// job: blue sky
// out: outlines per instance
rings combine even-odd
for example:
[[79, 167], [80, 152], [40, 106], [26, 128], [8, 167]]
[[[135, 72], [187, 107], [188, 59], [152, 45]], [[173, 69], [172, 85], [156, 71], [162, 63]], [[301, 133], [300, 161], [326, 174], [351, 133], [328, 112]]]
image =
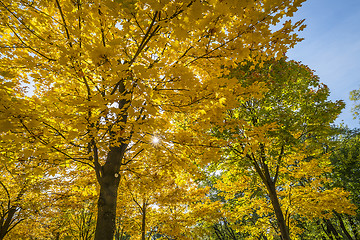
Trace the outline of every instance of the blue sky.
[[346, 108], [339, 117], [337, 123], [342, 122], [352, 128], [360, 128], [360, 124], [359, 120], [353, 120], [351, 109], [354, 103], [349, 100], [349, 91], [360, 88], [360, 0], [307, 0], [294, 16], [295, 19], [306, 19], [305, 21], [307, 28], [298, 34], [305, 39], [288, 52], [289, 59], [300, 61], [314, 70], [316, 74], [320, 77], [320, 81], [327, 85], [330, 89], [331, 93], [331, 99], [343, 99], [346, 103]]

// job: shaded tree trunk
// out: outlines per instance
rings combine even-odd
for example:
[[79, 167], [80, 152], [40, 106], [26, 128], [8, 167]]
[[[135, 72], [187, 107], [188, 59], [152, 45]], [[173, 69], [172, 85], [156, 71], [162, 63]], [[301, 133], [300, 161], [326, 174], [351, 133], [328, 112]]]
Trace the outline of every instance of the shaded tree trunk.
[[356, 240], [360, 239], [360, 236], [358, 230], [357, 232], [357, 227], [352, 218], [350, 215], [347, 215], [347, 218], [349, 222], [352, 229], [352, 231], [354, 234]]
[[290, 240], [289, 232], [286, 223], [283, 213], [281, 209], [280, 202], [279, 202], [276, 190], [275, 183], [270, 179], [268, 179], [268, 184], [266, 184], [267, 186], [268, 192], [275, 214], [280, 230], [281, 234], [282, 240]]
[[342, 230], [346, 236], [348, 240], [353, 240], [353, 239], [350, 234], [347, 230], [345, 226], [344, 222], [340, 214], [334, 211], [334, 213], [338, 219], [340, 224], [340, 226]]
[[329, 227], [325, 228], [323, 225], [323, 224], [320, 223], [321, 226], [323, 230], [330, 240], [334, 240], [334, 239], [331, 233], [328, 228]]
[[95, 236], [94, 240], [113, 240], [116, 228], [116, 216], [117, 198], [118, 192], [117, 192], [120, 180], [120, 176], [119, 172], [124, 153], [127, 146], [123, 143], [121, 147], [111, 147], [107, 157], [106, 162], [103, 166], [95, 163], [95, 169], [97, 174], [97, 178], [100, 185], [100, 193], [98, 201], [98, 210], [96, 227]]
[[141, 233], [142, 235], [141, 240], [146, 240], [146, 209], [147, 207], [145, 199], [142, 206], [142, 224]]
[[[116, 229], [116, 215], [118, 188], [120, 180], [120, 168], [123, 163], [124, 155], [129, 143], [124, 143], [130, 141], [131, 137], [125, 138], [118, 136], [116, 132], [109, 132], [115, 142], [120, 143], [120, 146], [111, 146], [104, 165], [100, 166], [98, 155], [98, 150], [95, 141], [93, 140], [92, 144], [94, 156], [94, 162], [97, 179], [100, 185], [100, 193], [98, 201], [98, 210], [96, 227], [94, 240], [113, 240]], [[129, 102], [129, 100], [123, 99], [118, 102], [118, 109], [122, 110], [124, 113], [119, 115], [117, 120], [123, 124], [127, 124], [127, 107], [125, 107]], [[113, 91], [119, 90], [120, 94], [124, 96], [127, 92], [123, 80], [118, 83], [118, 85]], [[124, 127], [120, 127], [120, 132], [125, 130]]]
[[[258, 161], [253, 157], [246, 153], [246, 157], [252, 161], [256, 171], [259, 176], [266, 187], [267, 191], [269, 197], [274, 210], [278, 225], [279, 225], [282, 240], [290, 240], [289, 230], [285, 220], [277, 194], [276, 189], [276, 182], [278, 177], [279, 169], [279, 165], [281, 161], [282, 157], [284, 153], [284, 146], [282, 146], [279, 155], [278, 160], [278, 164], [276, 168], [276, 172], [274, 178], [272, 178], [270, 173], [269, 168], [266, 162], [265, 145], [260, 142], [260, 157]], [[257, 119], [253, 119], [253, 124], [256, 125]]]
[[330, 220], [324, 219], [322, 220], [325, 222], [328, 236], [329, 236], [333, 235], [334, 236], [336, 240], [341, 240], [340, 234], [337, 231], [333, 225]]
[[[285, 220], [277, 194], [276, 189], [276, 182], [278, 177], [279, 169], [279, 165], [281, 161], [282, 157], [284, 153], [284, 146], [282, 146], [278, 157], [278, 164], [277, 164], [275, 176], [272, 179], [269, 168], [266, 162], [267, 161], [265, 151], [265, 145], [262, 143], [260, 143], [260, 155], [259, 162], [248, 154], [246, 155], [249, 159], [253, 161], [254, 166], [258, 174], [266, 187], [272, 205], [274, 210], [278, 225], [279, 225], [282, 240], [290, 240], [289, 230]], [[256, 125], [257, 119], [253, 120], [253, 124]]]
[[2, 216], [1, 215], [0, 224], [0, 240], [3, 240], [8, 232], [13, 228], [20, 222], [23, 220], [21, 219], [14, 223], [15, 220], [13, 219], [16, 212], [17, 212], [17, 208], [15, 207], [11, 207], [7, 212], [7, 213]]

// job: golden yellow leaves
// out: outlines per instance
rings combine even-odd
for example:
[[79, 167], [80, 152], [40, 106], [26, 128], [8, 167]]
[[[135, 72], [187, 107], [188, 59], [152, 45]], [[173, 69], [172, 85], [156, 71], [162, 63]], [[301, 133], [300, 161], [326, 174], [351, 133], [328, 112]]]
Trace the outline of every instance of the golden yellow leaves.
[[200, 19], [202, 19], [204, 11], [205, 6], [204, 6], [205, 4], [200, 1], [196, 1], [191, 5], [190, 9], [190, 13], [191, 19], [194, 19], [196, 21]]
[[[115, 173], [123, 177], [122, 188], [134, 195], [123, 198], [137, 208], [134, 200], [145, 205], [162, 204], [163, 218], [157, 222], [169, 223], [164, 232], [179, 235], [186, 230], [186, 225], [194, 225], [200, 217], [191, 215], [192, 208], [196, 214], [211, 212], [212, 204], [203, 198], [207, 189], [196, 189], [194, 183], [187, 178], [200, 177], [198, 169], [220, 159], [221, 148], [230, 142], [208, 134], [212, 126], [246, 127], [245, 132], [237, 131], [234, 136], [246, 136], [250, 142], [242, 154], [259, 151], [259, 142], [271, 144], [262, 133], [276, 127], [269, 124], [254, 129], [244, 122], [224, 118], [228, 110], [239, 107], [251, 98], [255, 101], [263, 96], [265, 86], [256, 82], [244, 87], [234, 78], [223, 78], [229, 71], [224, 67], [248, 59], [253, 60], [266, 59], [285, 50], [298, 40], [291, 32], [301, 25], [287, 23], [281, 31], [273, 34], [269, 29], [269, 22], [276, 22], [286, 11], [290, 14], [302, 1], [283, 1], [269, 2], [224, 0], [220, 1], [159, 1], [155, 0], [137, 1], [130, 0], [126, 1], [59, 1], [50, 5], [44, 1], [33, 2], [31, 6], [27, 2], [5, 0], [5, 4], [12, 12], [7, 11], [2, 25], [4, 44], [13, 50], [0, 50], [8, 68], [15, 69], [21, 68], [19, 73], [35, 82], [36, 89], [33, 96], [26, 99], [24, 108], [16, 108], [6, 98], [7, 107], [21, 110], [7, 110], [5, 119], [17, 111], [27, 117], [22, 122], [27, 131], [25, 136], [44, 146], [23, 152], [24, 158], [30, 158], [35, 153], [45, 161], [76, 169], [81, 174], [85, 173], [78, 163], [90, 165], [97, 161], [102, 165], [108, 161], [109, 149], [120, 146], [125, 147], [115, 165], [122, 168]], [[155, 146], [150, 142], [152, 133], [158, 133], [163, 141]], [[1, 66], [2, 77], [11, 80], [13, 74]], [[84, 189], [82, 198], [95, 194], [93, 189]], [[2, 127], [7, 130], [14, 127], [9, 120]], [[38, 175], [42, 174], [43, 169], [35, 169]], [[81, 175], [77, 177], [84, 180], [89, 177]], [[47, 174], [57, 175], [54, 169]], [[4, 134], [4, 141], [12, 141]], [[81, 187], [73, 191], [81, 193]], [[132, 212], [128, 216], [139, 216]], [[149, 212], [157, 213], [155, 208]], [[176, 175], [175, 181], [171, 175]]]
[[284, 207], [290, 209], [290, 214], [299, 214], [309, 219], [316, 218], [320, 216], [327, 218], [331, 217], [333, 215], [333, 211], [340, 213], [353, 214], [355, 207], [349, 199], [349, 193], [340, 188], [326, 189], [324, 190], [322, 186], [324, 184], [317, 179], [311, 183], [311, 187], [300, 187], [291, 189], [291, 197], [286, 201], [284, 201]]
[[[119, 205], [118, 211], [123, 220], [122, 225], [125, 231], [135, 237], [139, 236], [142, 230], [151, 235], [151, 230], [156, 228], [158, 233], [168, 236], [182, 236], [182, 240], [190, 225], [194, 225], [201, 217], [206, 215], [205, 211], [213, 204], [209, 202], [203, 204], [203, 200], [208, 189], [197, 188], [195, 183], [191, 180], [191, 176], [185, 172], [180, 160], [169, 159], [170, 156], [163, 156], [169, 154], [162, 148], [163, 143], [159, 143], [156, 147], [156, 151], [162, 151], [162, 155], [155, 154], [153, 149], [146, 149], [144, 154], [138, 154], [140, 162], [136, 158], [128, 167], [133, 171], [126, 172], [122, 175], [126, 181], [122, 181], [120, 186]], [[142, 228], [142, 222], [144, 225], [145, 229]]]
[[[345, 212], [350, 213], [353, 206], [347, 198], [347, 194], [339, 189], [333, 189], [325, 187], [330, 180], [326, 177], [331, 171], [329, 155], [324, 153], [323, 144], [329, 144], [328, 137], [331, 132], [329, 126], [333, 112], [336, 116], [340, 103], [327, 101], [328, 93], [325, 91], [311, 92], [312, 87], [318, 86], [318, 79], [312, 75], [311, 71], [295, 63], [282, 60], [255, 65], [246, 62], [237, 69], [230, 72], [229, 77], [237, 77], [240, 86], [244, 88], [237, 98], [238, 106], [233, 105], [233, 109], [227, 110], [222, 124], [218, 123], [214, 129], [213, 134], [227, 141], [223, 160], [218, 164], [219, 178], [215, 186], [224, 202], [224, 215], [233, 222], [238, 223], [233, 227], [242, 232], [249, 231], [253, 237], [263, 234], [269, 237], [277, 235], [269, 222], [275, 221], [297, 232], [295, 215], [311, 219], [321, 216], [329, 217], [332, 210], [337, 209], [336, 203], [343, 201]], [[230, 95], [219, 95], [219, 102], [226, 105]], [[253, 95], [250, 91], [246, 92], [247, 87], [251, 88], [255, 93], [260, 91], [260, 95]], [[309, 107], [308, 97], [312, 99], [315, 103]], [[247, 220], [249, 216], [255, 216], [251, 222]], [[317, 108], [316, 114], [308, 110]], [[268, 90], [261, 92], [261, 87]], [[260, 231], [251, 232], [255, 228]], [[275, 209], [276, 218], [273, 214]]]

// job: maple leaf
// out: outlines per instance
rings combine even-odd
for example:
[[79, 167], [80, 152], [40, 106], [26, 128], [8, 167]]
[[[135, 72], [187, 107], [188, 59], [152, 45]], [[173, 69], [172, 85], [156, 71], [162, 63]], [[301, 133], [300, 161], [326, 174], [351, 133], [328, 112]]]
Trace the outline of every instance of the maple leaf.
[[[122, 172], [131, 161], [129, 155], [136, 156], [148, 143], [142, 139], [157, 130], [161, 131], [170, 125], [170, 116], [177, 112], [197, 111], [202, 108], [208, 112], [204, 128], [208, 127], [210, 122], [218, 120], [227, 102], [235, 97], [219, 77], [223, 76], [228, 66], [246, 59], [256, 62], [280, 55], [300, 40], [295, 33], [302, 23], [288, 23], [275, 33], [270, 26], [295, 10], [304, 1], [294, 0], [273, 1], [265, 6], [262, 1], [210, 1], [206, 2], [190, 0], [178, 1], [131, 0], [121, 1], [91, 1], [55, 0], [50, 3], [45, 1], [0, 0], [1, 16], [1, 81], [11, 82], [20, 87], [22, 82], [30, 82], [35, 89], [30, 97], [22, 91], [12, 99], [24, 103], [19, 105], [7, 99], [1, 105], [1, 114], [12, 123], [19, 124], [27, 137], [43, 145], [49, 161], [70, 168], [84, 165], [94, 170], [99, 188], [98, 212], [95, 239], [111, 240], [114, 236], [118, 189]], [[200, 130], [201, 126], [197, 123], [194, 127]], [[192, 139], [184, 137], [184, 143]], [[192, 102], [195, 95], [199, 100]], [[240, 95], [242, 89], [235, 89]], [[204, 136], [203, 141], [209, 142]]]

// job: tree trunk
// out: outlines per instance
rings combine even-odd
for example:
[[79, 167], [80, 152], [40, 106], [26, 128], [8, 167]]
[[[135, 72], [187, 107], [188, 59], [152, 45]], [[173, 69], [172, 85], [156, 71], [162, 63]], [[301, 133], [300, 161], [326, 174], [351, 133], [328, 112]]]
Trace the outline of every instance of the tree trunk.
[[350, 234], [347, 230], [345, 226], [344, 222], [340, 214], [335, 211], [334, 212], [334, 213], [338, 219], [340, 224], [340, 226], [342, 230], [346, 236], [348, 240], [353, 240], [353, 239]]
[[[7, 218], [6, 215], [2, 216], [1, 220], [0, 231], [0, 240], [4, 239], [6, 235], [13, 227], [11, 227], [13, 220], [13, 218], [15, 214], [17, 211], [16, 207], [12, 207], [8, 210], [7, 214]], [[17, 225], [17, 223], [14, 224]]]
[[142, 208], [142, 226], [141, 231], [142, 235], [141, 240], [146, 240], [146, 207], [147, 209], [146, 201], [144, 200]]
[[324, 218], [323, 219], [324, 223], [325, 222], [327, 229], [327, 230], [330, 236], [332, 234], [335, 238], [337, 240], [341, 240], [340, 234], [337, 231], [331, 222], [331, 221]]
[[[279, 166], [277, 164], [276, 172], [274, 178], [272, 178], [270, 173], [269, 168], [266, 162], [265, 145], [262, 143], [260, 143], [260, 155], [259, 164], [255, 159], [248, 155], [247, 154], [248, 158], [252, 160], [254, 164], [256, 171], [259, 175], [266, 187], [276, 216], [277, 222], [279, 226], [282, 240], [290, 240], [289, 230], [284, 217], [277, 194], [276, 189], [276, 183], [278, 176]], [[282, 156], [284, 152], [284, 145], [281, 149], [278, 161], [278, 164], [280, 163]], [[257, 120], [253, 121], [255, 126]]]
[[116, 206], [117, 194], [116, 190], [117, 186], [113, 186], [101, 187], [100, 190], [100, 195], [98, 201], [98, 213], [96, 229], [95, 236], [95, 240], [113, 240], [113, 237], [115, 230]]
[[[322, 223], [319, 222], [321, 221], [317, 221], [317, 224], [320, 225], [323, 231], [327, 236], [330, 240], [334, 240], [334, 239], [331, 233], [328, 228], [327, 226], [326, 229]], [[325, 239], [327, 239], [326, 237]]]
[[347, 215], [347, 218], [349, 222], [352, 229], [352, 231], [354, 234], [356, 240], [360, 239], [360, 236], [358, 230], [357, 232], [357, 227], [352, 218], [350, 215]]
[[120, 176], [119, 171], [126, 147], [124, 143], [121, 147], [111, 147], [107, 157], [106, 162], [103, 166], [99, 166], [99, 165], [95, 168], [97, 172], [98, 181], [100, 185], [100, 195], [98, 201], [98, 210], [96, 227], [94, 240], [113, 240], [114, 235], [116, 227], [116, 218], [117, 196], [117, 192], [120, 180]]
[[269, 195], [273, 208], [275, 212], [276, 218], [280, 229], [282, 240], [290, 240], [289, 232], [286, 223], [278, 198], [275, 186], [275, 183], [270, 179], [268, 179], [268, 182], [267, 187]]

